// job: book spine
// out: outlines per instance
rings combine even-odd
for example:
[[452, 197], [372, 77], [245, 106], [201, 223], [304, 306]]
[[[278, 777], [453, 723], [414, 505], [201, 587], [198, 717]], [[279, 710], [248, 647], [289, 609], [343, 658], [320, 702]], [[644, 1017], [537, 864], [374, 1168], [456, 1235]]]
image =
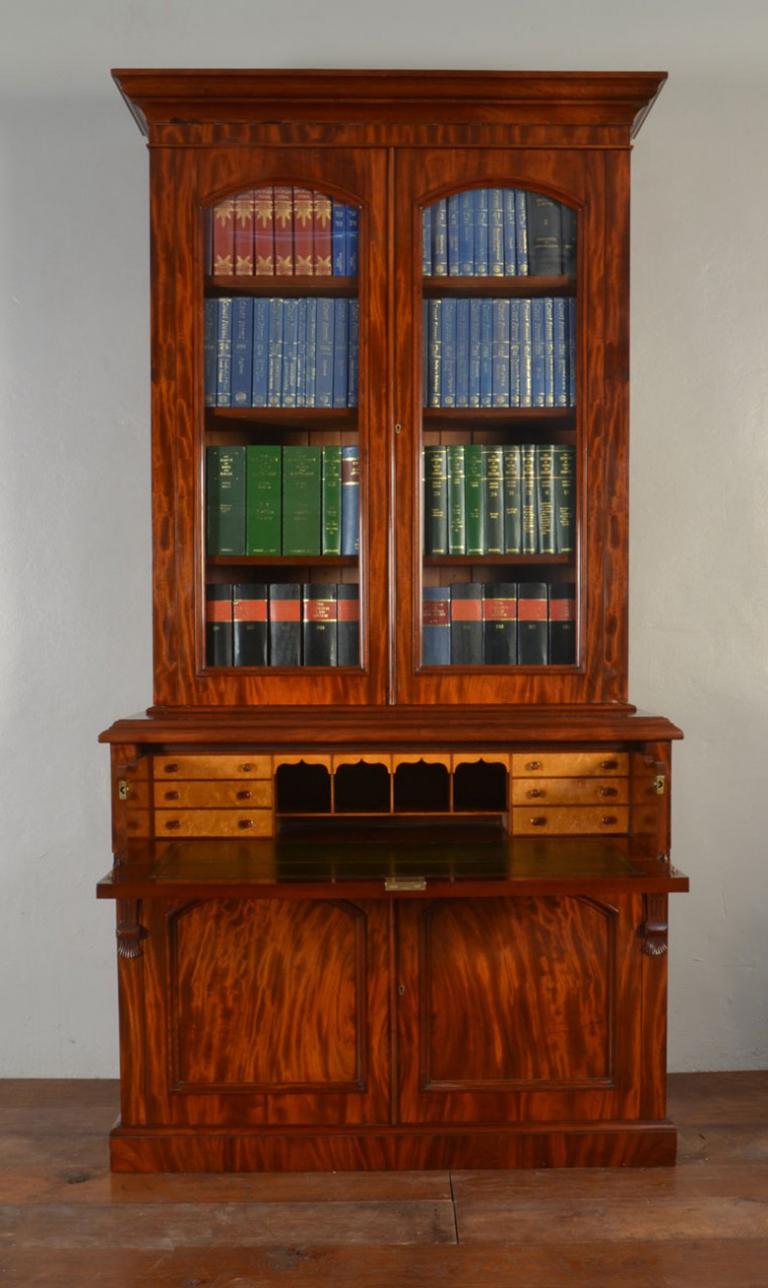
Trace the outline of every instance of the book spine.
[[447, 448], [440, 446], [428, 446], [423, 449], [424, 477], [424, 529], [425, 555], [444, 555], [448, 553], [448, 493], [447, 470]]
[[213, 217], [213, 277], [232, 276], [234, 272], [234, 236], [235, 202], [233, 198], [228, 198], [214, 206]]
[[271, 408], [281, 406], [282, 381], [284, 301], [280, 298], [269, 298], [269, 348], [268, 371], [268, 404]]
[[269, 586], [269, 666], [300, 666], [302, 661], [301, 648], [301, 588], [299, 584], [291, 583], [274, 583]]
[[232, 299], [228, 297], [220, 297], [217, 301], [217, 367], [216, 406], [231, 406], [232, 332]]
[[315, 276], [332, 276], [331, 199], [322, 193], [313, 192], [313, 244], [314, 272]]
[[283, 476], [282, 551], [284, 555], [319, 555], [321, 551], [321, 465], [320, 448], [311, 446], [286, 446], [283, 450]]
[[246, 446], [246, 532], [245, 555], [281, 555], [282, 513], [282, 449], [278, 446], [257, 444]]
[[531, 301], [531, 356], [532, 378], [532, 406], [545, 406], [545, 338], [544, 315], [544, 299], [538, 298]]
[[206, 298], [204, 308], [204, 398], [205, 406], [216, 406], [217, 400], [217, 300], [213, 298]]
[[529, 275], [529, 269], [527, 214], [527, 206], [525, 191], [515, 190], [516, 245], [517, 275]]
[[577, 217], [575, 209], [561, 204], [562, 256], [562, 274], [574, 279], [576, 275], [576, 243]]
[[522, 554], [538, 554], [537, 492], [536, 471], [536, 446], [531, 444], [524, 444], [521, 448], [522, 490]]
[[541, 301], [543, 308], [544, 347], [544, 406], [551, 407], [555, 405], [554, 392], [554, 356], [555, 352], [554, 339], [554, 301], [552, 297], [547, 297]]
[[233, 665], [238, 666], [249, 666], [262, 667], [268, 665], [268, 585], [253, 583], [240, 583], [232, 586], [233, 634]]
[[334, 330], [334, 301], [330, 298], [319, 298], [317, 302], [316, 382], [316, 407], [331, 407], [333, 403]]
[[349, 332], [347, 406], [352, 407], [358, 406], [359, 376], [359, 301], [355, 299], [349, 301]]
[[489, 583], [484, 586], [483, 607], [484, 660], [486, 665], [514, 665], [517, 661], [517, 585], [513, 583]]
[[359, 667], [360, 663], [359, 608], [359, 585], [352, 583], [339, 583], [337, 587], [337, 640], [338, 666]]
[[333, 583], [304, 583], [302, 590], [302, 640], [303, 662], [305, 666], [337, 666], [338, 639], [337, 634], [337, 588]]
[[298, 341], [298, 299], [284, 299], [283, 304], [283, 345], [281, 383], [281, 407], [292, 407], [296, 406], [297, 388]]
[[265, 298], [256, 298], [254, 304], [253, 359], [251, 405], [255, 407], [267, 407], [269, 366], [269, 324], [270, 302]]
[[493, 406], [509, 406], [510, 392], [510, 301], [505, 299], [496, 299], [492, 301], [493, 307], [492, 374], [492, 396]]
[[520, 407], [531, 407], [533, 403], [532, 372], [532, 319], [531, 312], [532, 300], [522, 298], [519, 302], [520, 331]]
[[554, 537], [556, 553], [573, 554], [575, 545], [575, 502], [576, 498], [574, 470], [575, 458], [574, 447], [555, 445], [553, 449], [553, 470]]
[[554, 479], [553, 475], [554, 459], [554, 444], [539, 444], [536, 448], [536, 484], [537, 496], [536, 501], [538, 520], [538, 535], [537, 552], [543, 554], [556, 554], [556, 542], [554, 526]]
[[332, 405], [337, 408], [347, 407], [348, 389], [349, 334], [349, 301], [345, 298], [336, 298], [334, 302], [334, 339], [333, 362], [333, 396]]
[[327, 445], [322, 448], [322, 555], [341, 555], [342, 492], [341, 471], [342, 448], [337, 445]]
[[342, 500], [341, 523], [341, 556], [358, 555], [360, 546], [360, 484], [359, 451], [357, 445], [342, 447], [341, 460]]
[[231, 584], [208, 584], [206, 588], [206, 662], [209, 667], [233, 666], [233, 615], [232, 594], [233, 588]]
[[332, 206], [331, 227], [332, 249], [333, 276], [346, 276], [346, 205], [333, 199]]
[[576, 659], [575, 583], [553, 583], [549, 590], [549, 663], [555, 665], [573, 665]]
[[432, 206], [427, 206], [422, 211], [422, 274], [425, 276], [432, 276]]
[[503, 448], [504, 489], [504, 553], [522, 554], [522, 485], [521, 450], [519, 445], [508, 445]]
[[455, 298], [447, 298], [442, 301], [442, 358], [441, 381], [441, 396], [440, 407], [454, 407], [456, 403], [456, 332], [457, 302]]
[[530, 274], [537, 276], [557, 276], [561, 274], [562, 264], [562, 231], [561, 227], [560, 204], [540, 194], [529, 192], [527, 196], [527, 213]]
[[447, 447], [448, 501], [448, 555], [464, 555], [466, 551], [466, 492], [465, 469], [465, 444], [458, 444]]
[[466, 190], [459, 195], [459, 275], [468, 276], [474, 275], [475, 269], [474, 224], [474, 195], [472, 190]]
[[238, 195], [235, 202], [234, 250], [235, 266], [235, 276], [252, 276], [254, 272], [254, 193], [250, 191]]
[[451, 586], [451, 665], [482, 665], [484, 660], [482, 608], [482, 584], [478, 582], [457, 582]]
[[302, 298], [297, 301], [297, 345], [296, 406], [302, 408], [307, 406], [306, 395], [307, 343], [307, 298]]
[[479, 276], [486, 276], [489, 272], [489, 217], [488, 190], [484, 188], [474, 190], [475, 224], [475, 274]]
[[425, 666], [451, 664], [451, 642], [450, 587], [424, 586], [422, 592], [422, 661]]
[[553, 391], [554, 405], [559, 407], [568, 405], [568, 354], [567, 331], [567, 299], [559, 297], [553, 300], [554, 387]]
[[430, 323], [429, 311], [430, 303], [428, 299], [422, 298], [422, 307], [421, 347], [422, 361], [422, 377], [421, 406], [427, 408], [430, 404], [429, 397], [430, 367], [429, 327]]
[[317, 338], [317, 298], [311, 297], [306, 300], [307, 321], [306, 342], [306, 378], [305, 405], [310, 408], [316, 405]]
[[493, 300], [484, 298], [481, 302], [480, 321], [480, 407], [489, 407], [493, 406], [492, 378], [493, 372], [492, 356], [493, 338]]
[[575, 298], [570, 297], [567, 302], [567, 334], [568, 356], [568, 406], [576, 406], [577, 390], [576, 384], [577, 376], [577, 337], [576, 304]]
[[254, 248], [255, 274], [259, 276], [273, 276], [275, 272], [274, 221], [274, 190], [270, 187], [255, 190], [254, 199]]
[[548, 588], [546, 583], [519, 583], [518, 588], [518, 664], [523, 665], [543, 665], [548, 663]]
[[510, 389], [509, 402], [511, 407], [520, 407], [522, 391], [521, 370], [521, 301], [513, 298], [510, 302]]
[[443, 301], [439, 299], [431, 299], [429, 303], [429, 374], [428, 395], [430, 407], [439, 407], [441, 403], [442, 363], [442, 309]]
[[357, 206], [348, 205], [346, 211], [346, 271], [348, 276], [356, 277], [358, 273], [359, 261], [359, 211]]
[[211, 447], [206, 449], [206, 484], [207, 554], [211, 556], [222, 555], [244, 555], [245, 548], [245, 446]]
[[464, 444], [466, 498], [465, 505], [466, 539], [466, 554], [471, 555], [481, 555], [485, 553], [484, 532], [485, 487], [483, 473], [483, 459], [482, 446], [475, 444]]
[[470, 299], [456, 299], [456, 406], [465, 408], [469, 406], [469, 321]]
[[503, 447], [482, 447], [483, 459], [483, 473], [485, 486], [484, 535], [483, 541], [486, 555], [504, 554], [504, 503], [503, 480]]
[[516, 216], [515, 212], [516, 206], [516, 193], [514, 189], [504, 189], [503, 194], [504, 259], [504, 272], [507, 277], [517, 275], [516, 222]]
[[296, 275], [314, 275], [313, 248], [313, 196], [310, 190], [294, 187], [293, 192], [293, 232], [294, 270]]
[[448, 256], [448, 275], [453, 276], [460, 275], [461, 270], [460, 261], [460, 198], [457, 193], [448, 197], [447, 202], [447, 234]]
[[432, 274], [436, 276], [446, 276], [448, 272], [448, 224], [447, 201], [444, 197], [432, 204]]
[[469, 335], [468, 358], [468, 405], [472, 407], [480, 407], [480, 377], [481, 355], [481, 310], [482, 300], [472, 297], [469, 301]]
[[286, 186], [275, 186], [274, 191], [274, 237], [276, 268], [276, 276], [294, 275], [293, 216], [293, 189]]
[[503, 193], [501, 189], [493, 188], [489, 190], [488, 202], [489, 206], [489, 273], [493, 276], [504, 276], [504, 237], [503, 214]]
[[252, 390], [253, 339], [253, 300], [248, 297], [238, 297], [233, 300], [232, 319], [232, 360], [231, 383], [231, 405], [246, 407], [251, 406]]

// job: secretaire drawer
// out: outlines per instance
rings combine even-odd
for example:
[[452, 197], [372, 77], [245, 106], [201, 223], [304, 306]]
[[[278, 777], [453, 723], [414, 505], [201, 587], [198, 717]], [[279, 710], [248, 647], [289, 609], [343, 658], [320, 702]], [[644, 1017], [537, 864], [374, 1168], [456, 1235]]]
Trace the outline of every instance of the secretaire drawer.
[[273, 829], [273, 815], [270, 809], [236, 810], [170, 810], [160, 809], [155, 811], [155, 833], [157, 837], [180, 836], [214, 837], [219, 836], [271, 836]]
[[628, 803], [628, 782], [625, 778], [528, 778], [514, 779], [512, 785], [512, 802], [514, 806], [536, 804], [559, 805], [624, 804]]
[[243, 754], [237, 756], [212, 754], [204, 756], [199, 755], [183, 756], [171, 755], [154, 757], [154, 775], [156, 780], [177, 779], [234, 779], [243, 778], [266, 779], [271, 777], [271, 758], [267, 756], [254, 756]]
[[256, 808], [271, 808], [273, 795], [271, 779], [262, 780], [208, 781], [201, 780], [172, 782], [167, 779], [154, 785], [154, 804], [157, 809], [210, 808], [221, 807], [245, 810]]
[[518, 835], [567, 834], [622, 834], [628, 832], [628, 808], [624, 806], [599, 808], [587, 807], [545, 807], [541, 808], [516, 806], [512, 810], [512, 833]]
[[624, 752], [594, 751], [562, 752], [541, 751], [543, 752], [517, 753], [512, 754], [512, 773], [514, 777], [526, 777], [532, 775], [544, 777], [570, 777], [615, 775], [626, 776], [628, 772], [628, 755]]

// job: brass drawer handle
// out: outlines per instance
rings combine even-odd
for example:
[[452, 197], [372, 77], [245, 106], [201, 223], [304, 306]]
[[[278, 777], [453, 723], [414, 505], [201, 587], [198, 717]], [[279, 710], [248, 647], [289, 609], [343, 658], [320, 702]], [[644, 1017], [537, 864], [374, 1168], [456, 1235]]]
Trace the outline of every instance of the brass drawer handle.
[[617, 816], [606, 815], [601, 817], [601, 823], [604, 825], [613, 825], [617, 823]]
[[602, 797], [610, 797], [615, 796], [618, 794], [616, 789], [612, 787], [607, 787], [603, 786], [598, 789], [598, 794]]
[[531, 826], [545, 826], [547, 821], [546, 817], [540, 816], [536, 816], [529, 819]]
[[545, 794], [542, 789], [536, 789], [538, 788], [528, 790], [527, 795], [530, 798], [537, 798], [541, 797]]
[[164, 766], [164, 772], [169, 773], [175, 773], [179, 771], [179, 765], [176, 763], [169, 763]]
[[530, 771], [537, 770], [542, 768], [542, 762], [534, 760], [526, 763], [526, 769]]
[[253, 771], [254, 767], [251, 763], [246, 763], [239, 766], [239, 771], [245, 773]]
[[236, 793], [236, 798], [239, 800], [248, 800], [252, 798], [252, 791], [248, 790], [241, 790]]
[[176, 790], [170, 790], [165, 792], [165, 800], [179, 800], [180, 793]]
[[612, 760], [607, 760], [600, 762], [600, 768], [605, 770], [609, 770], [618, 768], [618, 761], [614, 759]]
[[167, 829], [172, 830], [178, 829], [180, 826], [179, 820], [174, 819], [166, 821], [165, 826]]
[[242, 819], [238, 821], [238, 828], [245, 830], [253, 827], [253, 820], [249, 819]]

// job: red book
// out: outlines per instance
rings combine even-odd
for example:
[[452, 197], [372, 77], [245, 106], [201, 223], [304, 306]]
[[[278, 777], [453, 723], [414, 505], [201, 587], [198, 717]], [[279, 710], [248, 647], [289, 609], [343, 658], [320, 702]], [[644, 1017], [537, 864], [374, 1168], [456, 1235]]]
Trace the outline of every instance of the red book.
[[293, 246], [293, 193], [291, 187], [274, 187], [274, 231], [276, 270], [276, 275], [293, 275], [294, 269]]
[[254, 247], [255, 275], [272, 276], [275, 272], [274, 249], [274, 213], [273, 188], [257, 189], [254, 194]]
[[254, 268], [254, 192], [246, 192], [238, 195], [235, 200], [234, 244], [235, 268], [235, 275], [253, 276]]
[[234, 199], [228, 198], [214, 206], [213, 217], [213, 276], [232, 276], [234, 272], [234, 226], [235, 204]]
[[314, 274], [320, 276], [330, 276], [332, 267], [331, 222], [332, 203], [330, 198], [316, 191], [313, 195], [313, 232], [314, 254]]
[[300, 188], [293, 188], [294, 265], [296, 275], [312, 275], [314, 271], [313, 260], [313, 195], [311, 191]]

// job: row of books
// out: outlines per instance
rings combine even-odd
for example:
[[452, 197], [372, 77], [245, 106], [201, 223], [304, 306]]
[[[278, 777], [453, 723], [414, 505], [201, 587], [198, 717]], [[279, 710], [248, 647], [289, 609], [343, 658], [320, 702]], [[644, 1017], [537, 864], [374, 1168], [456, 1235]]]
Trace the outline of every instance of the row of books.
[[358, 207], [334, 200], [325, 194], [302, 188], [279, 186], [246, 191], [221, 201], [212, 210], [208, 226], [206, 271], [212, 276], [355, 276], [358, 268]]
[[276, 556], [356, 555], [359, 550], [359, 459], [357, 446], [282, 446], [261, 445], [213, 446], [206, 448], [206, 489], [207, 555]]
[[568, 665], [575, 663], [575, 586], [571, 583], [497, 583], [457, 582], [453, 586], [423, 587], [422, 649], [423, 663], [427, 665]]
[[206, 299], [204, 319], [204, 377], [206, 406], [231, 407], [355, 407], [358, 400], [359, 308], [357, 300], [321, 298], [284, 299], [280, 298], [223, 297]]
[[424, 508], [424, 554], [434, 555], [571, 554], [575, 547], [575, 450], [571, 445], [533, 444], [494, 446], [460, 444], [448, 446], [427, 446], [423, 450]]
[[576, 306], [574, 297], [546, 297], [530, 299], [476, 299], [440, 298], [423, 301], [423, 394], [426, 407], [559, 407], [576, 405]]
[[481, 188], [464, 191], [437, 201], [422, 211], [422, 254], [424, 274], [430, 276], [574, 276], [576, 264], [576, 214], [572, 209], [541, 194], [513, 189]]
[[211, 584], [206, 587], [206, 656], [208, 666], [359, 666], [359, 586], [351, 583], [237, 583], [233, 584]]

